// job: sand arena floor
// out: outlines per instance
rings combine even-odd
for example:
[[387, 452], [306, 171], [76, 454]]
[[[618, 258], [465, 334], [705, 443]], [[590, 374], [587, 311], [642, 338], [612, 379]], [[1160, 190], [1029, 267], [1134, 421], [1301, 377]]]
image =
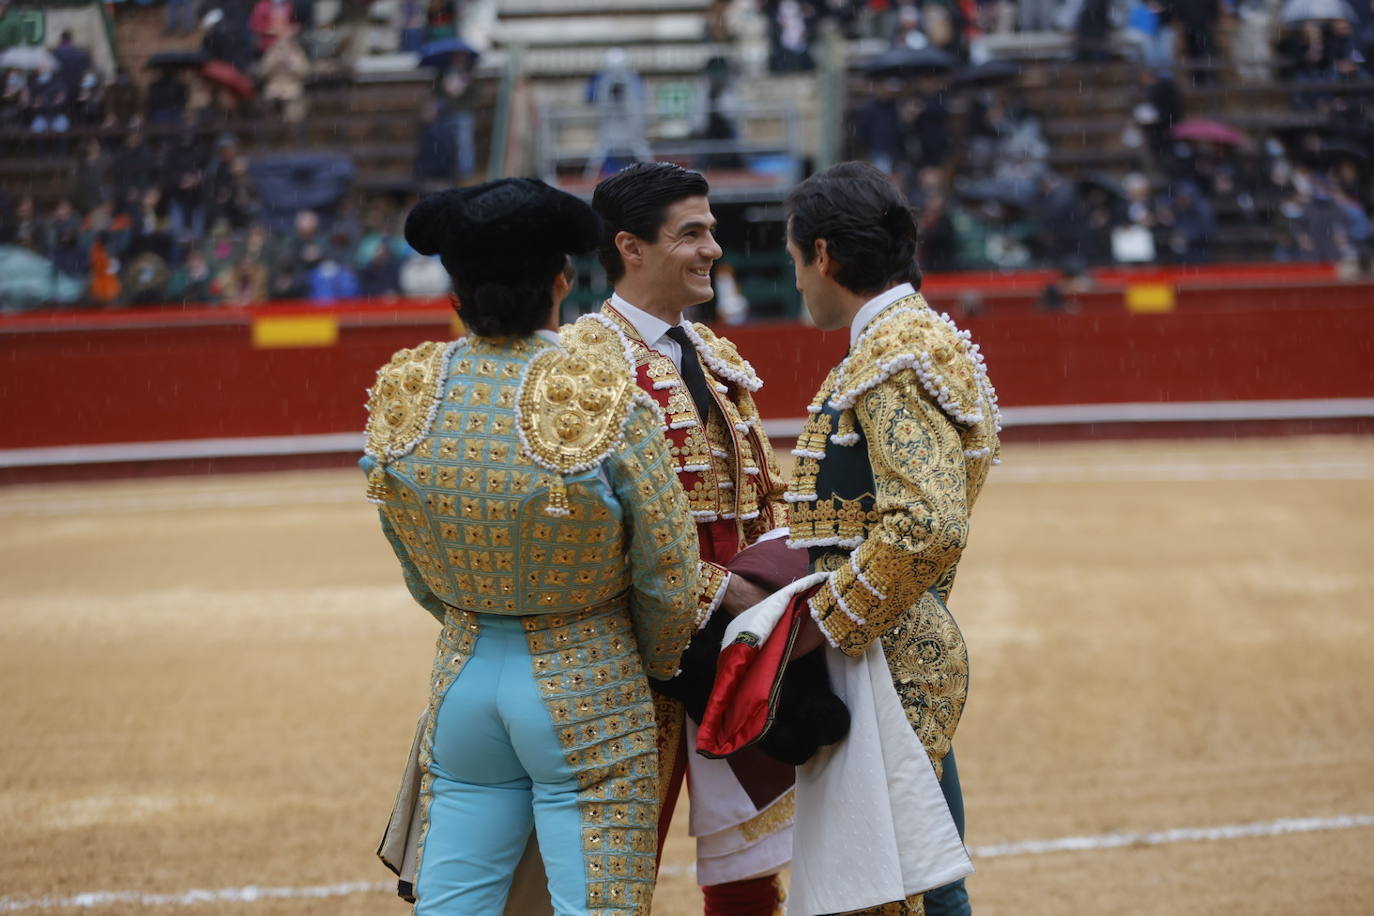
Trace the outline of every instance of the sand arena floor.
[[[957, 743], [969, 808], [969, 840], [978, 870], [969, 885], [979, 916], [1063, 916], [1067, 914], [1362, 914], [1374, 911], [1374, 439], [1289, 440], [1011, 447], [980, 503], [952, 606], [971, 644], [972, 693]], [[424, 693], [435, 624], [409, 600], [355, 473], [331, 471], [0, 489], [0, 825], [0, 912], [69, 913], [382, 914], [407, 912], [385, 889], [387, 874], [372, 856]], [[673, 916], [700, 912], [680, 817], [653, 912]]]

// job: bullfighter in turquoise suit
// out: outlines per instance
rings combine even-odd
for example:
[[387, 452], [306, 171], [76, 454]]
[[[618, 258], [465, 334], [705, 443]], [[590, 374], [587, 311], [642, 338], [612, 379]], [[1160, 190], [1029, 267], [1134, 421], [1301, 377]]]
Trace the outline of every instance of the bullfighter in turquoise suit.
[[441, 623], [430, 685], [430, 717], [421, 738], [421, 824], [415, 894], [417, 914], [502, 913], [516, 863], [535, 829], [555, 914], [648, 913], [654, 887], [658, 798], [654, 711], [646, 676], [671, 677], [696, 626], [696, 531], [661, 434], [662, 415], [621, 366], [560, 349], [552, 320], [569, 286], [566, 255], [588, 250], [596, 239], [596, 216], [578, 200], [530, 179], [508, 179], [422, 199], [407, 219], [406, 238], [422, 254], [440, 254], [455, 282], [455, 300], [471, 335], [451, 343], [427, 343], [398, 352], [380, 369], [370, 397], [366, 452], [368, 488], [413, 597]]

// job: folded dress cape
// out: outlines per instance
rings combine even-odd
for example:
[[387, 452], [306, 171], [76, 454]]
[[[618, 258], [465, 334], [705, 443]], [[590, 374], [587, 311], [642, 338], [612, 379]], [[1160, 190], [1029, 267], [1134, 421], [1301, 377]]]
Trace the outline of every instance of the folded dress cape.
[[[860, 657], [851, 657], [829, 646], [824, 647], [832, 688], [850, 710], [850, 734], [837, 744], [822, 748], [809, 762], [797, 768], [795, 831], [787, 916], [815, 916], [875, 906], [948, 884], [973, 870], [924, 747], [905, 718], [880, 642], [874, 641]], [[741, 614], [730, 625], [722, 642], [723, 652], [731, 646], [764, 646], [773, 628], [783, 621], [794, 598], [824, 582], [827, 573], [816, 573], [791, 584]]]

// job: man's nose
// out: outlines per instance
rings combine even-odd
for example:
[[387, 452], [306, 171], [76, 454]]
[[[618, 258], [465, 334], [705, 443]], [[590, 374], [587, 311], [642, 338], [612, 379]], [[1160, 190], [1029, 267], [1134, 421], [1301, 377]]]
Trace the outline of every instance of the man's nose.
[[703, 249], [703, 255], [714, 261], [723, 256], [723, 250], [713, 235], [707, 237], [706, 243]]

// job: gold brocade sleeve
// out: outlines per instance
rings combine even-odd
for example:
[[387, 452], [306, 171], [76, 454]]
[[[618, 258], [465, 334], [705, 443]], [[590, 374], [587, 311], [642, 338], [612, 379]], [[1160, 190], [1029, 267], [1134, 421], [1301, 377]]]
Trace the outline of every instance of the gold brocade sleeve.
[[872, 640], [888, 630], [957, 564], [967, 539], [969, 513], [963, 445], [959, 431], [928, 396], [913, 371], [903, 369], [867, 393], [856, 404], [856, 414], [866, 434], [874, 478], [878, 523], [811, 601], [812, 612], [832, 643], [851, 656], [860, 656]]
[[671, 462], [656, 413], [636, 402], [624, 428], [623, 440], [605, 465], [614, 491], [622, 506], [628, 545], [633, 603], [633, 626], [646, 673], [655, 678], [671, 678], [678, 670], [680, 656], [697, 629], [698, 597], [701, 593], [698, 568], [699, 547], [695, 525]]
[[730, 574], [725, 567], [707, 560], [699, 560], [698, 569], [700, 584], [696, 615], [696, 625], [698, 629], [704, 626], [719, 605], [724, 596]]

